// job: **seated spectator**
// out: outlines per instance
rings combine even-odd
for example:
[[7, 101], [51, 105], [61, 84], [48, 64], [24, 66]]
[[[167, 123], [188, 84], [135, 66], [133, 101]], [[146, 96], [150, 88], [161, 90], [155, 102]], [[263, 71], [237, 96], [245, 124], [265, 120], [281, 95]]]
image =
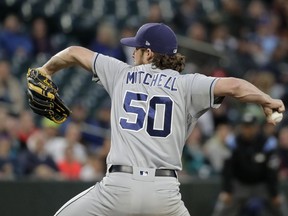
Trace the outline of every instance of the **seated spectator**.
[[251, 70], [258, 68], [258, 66], [256, 62], [252, 57], [250, 42], [245, 37], [238, 39], [238, 45], [235, 51], [229, 53], [229, 57], [230, 61], [229, 66], [229, 70], [232, 76], [239, 77], [243, 78], [246, 73]]
[[59, 129], [60, 125], [52, 121], [47, 118], [43, 117], [41, 120], [40, 125], [45, 136], [46, 140], [47, 141], [52, 140], [57, 137], [59, 136]]
[[63, 123], [60, 126], [59, 130], [61, 135], [65, 133], [65, 131], [70, 124], [70, 123], [74, 123], [78, 125], [81, 133], [81, 142], [87, 147], [88, 151], [93, 152], [100, 152], [103, 147], [106, 139], [110, 139], [110, 106], [103, 107], [97, 110], [97, 116], [94, 118], [90, 118], [87, 116], [88, 110], [80, 103], [71, 106], [72, 113], [70, 117]]
[[80, 180], [85, 181], [96, 181], [100, 179], [104, 176], [105, 172], [105, 159], [100, 156], [101, 155], [93, 154], [89, 154], [88, 157], [87, 162], [82, 168], [80, 174]]
[[186, 35], [190, 38], [194, 40], [203, 41], [207, 41], [207, 31], [204, 24], [203, 24], [199, 22], [194, 22], [196, 23], [192, 23], [188, 28]]
[[[17, 155], [17, 154], [21, 152], [21, 144], [19, 139], [18, 138], [19, 119], [19, 115], [15, 115], [15, 114], [8, 113], [4, 121], [3, 120], [5, 127], [6, 133], [7, 133], [12, 143], [13, 154]], [[0, 121], [1, 123], [1, 119], [0, 117]]]
[[11, 14], [6, 17], [4, 21], [3, 28], [0, 33], [0, 50], [2, 50], [7, 58], [10, 59], [14, 56], [25, 58], [32, 55], [33, 50], [33, 46], [30, 38], [22, 32], [22, 24], [19, 19], [16, 15]]
[[165, 22], [163, 17], [160, 5], [156, 3], [154, 3], [149, 6], [148, 15], [145, 20], [145, 23], [163, 23]]
[[245, 16], [243, 16], [244, 10], [245, 9], [241, 6], [242, 2], [243, 1], [237, 0], [222, 0], [221, 2], [222, 8], [221, 15], [221, 19], [222, 23], [226, 26], [231, 34], [231, 35], [239, 37], [238, 36], [242, 33], [245, 23]]
[[183, 162], [183, 170], [189, 174], [190, 175], [205, 178], [209, 177], [211, 173], [211, 169], [209, 161], [208, 161], [203, 152], [202, 147], [202, 141], [203, 143], [202, 136], [203, 136], [199, 126], [195, 126], [195, 127], [190, 135], [187, 140], [183, 150], [183, 154], [182, 158]]
[[231, 35], [227, 26], [223, 25], [218, 25], [214, 27], [211, 32], [211, 43], [216, 50], [220, 52], [225, 52], [229, 53], [229, 51], [234, 51], [237, 47], [237, 40], [233, 37]]
[[[95, 126], [95, 130], [94, 130], [92, 135], [90, 132], [90, 137], [92, 138], [94, 136], [93, 142], [90, 142], [90, 144], [88, 147], [90, 151], [95, 153], [95, 152], [99, 153], [104, 157], [106, 157], [110, 148], [110, 115], [111, 109], [109, 103], [107, 104], [98, 109], [96, 118], [94, 119], [93, 124]], [[87, 132], [86, 136], [89, 135]], [[85, 131], [84, 130], [84, 135], [85, 135]], [[106, 151], [106, 156], [105, 154]]]
[[8, 118], [8, 111], [5, 107], [1, 106], [0, 107], [0, 134], [4, 134], [7, 133], [7, 127], [6, 122]]
[[81, 164], [75, 157], [73, 146], [67, 146], [64, 150], [64, 158], [58, 162], [58, 167], [62, 176], [67, 180], [79, 180], [80, 176], [81, 168]]
[[[74, 123], [78, 125], [82, 128], [82, 125], [87, 123], [89, 120], [88, 115], [88, 111], [84, 105], [80, 102], [76, 102], [78, 103], [74, 103], [71, 107], [71, 114], [66, 121], [61, 124], [59, 128], [60, 135], [62, 136], [64, 135], [67, 128], [70, 124], [70, 123]], [[83, 137], [82, 138], [83, 140]]]
[[0, 105], [7, 108], [11, 114], [12, 113], [18, 114], [23, 110], [24, 106], [24, 102], [23, 97], [24, 99], [23, 89], [21, 88], [21, 84], [17, 78], [12, 75], [11, 66], [10, 62], [6, 60], [1, 59], [3, 60], [0, 60]]
[[27, 141], [28, 139], [32, 134], [38, 130], [34, 118], [33, 118], [34, 116], [31, 111], [27, 110], [25, 110], [20, 113], [18, 125], [17, 137], [20, 143], [20, 148], [25, 151], [27, 148]]
[[29, 137], [27, 144], [28, 150], [24, 153], [22, 154], [21, 161], [23, 168], [24, 175], [34, 178], [39, 179], [48, 180], [57, 179], [59, 178], [57, 165], [56, 164], [52, 157], [48, 154], [45, 148], [46, 143], [46, 139], [45, 135], [42, 131], [38, 131]]
[[278, 134], [279, 144], [279, 150], [280, 166], [280, 170], [279, 175], [281, 180], [288, 180], [288, 126], [285, 126], [280, 129]]
[[223, 167], [224, 161], [230, 154], [230, 152], [226, 145], [226, 140], [228, 136], [231, 132], [231, 127], [229, 124], [228, 120], [224, 119], [221, 122], [220, 120], [216, 126], [216, 127], [214, 135], [205, 142], [203, 147], [204, 153], [209, 161], [210, 161], [212, 167], [215, 174], [219, 174], [221, 171]]
[[95, 38], [91, 43], [89, 47], [92, 50], [109, 56], [114, 57], [124, 62], [126, 61], [126, 56], [122, 48], [117, 39], [117, 35], [116, 28], [112, 24], [108, 23], [103, 23], [98, 27], [97, 32]]
[[37, 18], [33, 21], [32, 26], [32, 34], [31, 36], [34, 48], [34, 56], [36, 56], [39, 54], [45, 54], [49, 56], [52, 55], [53, 51], [53, 49], [50, 38], [47, 24], [44, 18]]
[[16, 176], [20, 173], [19, 166], [16, 156], [12, 154], [12, 146], [11, 141], [7, 135], [2, 134], [1, 136], [0, 134], [0, 180], [3, 179], [8, 180], [6, 179], [12, 180], [10, 179], [15, 179]]
[[185, 33], [191, 24], [200, 20], [202, 15], [204, 15], [204, 11], [199, 1], [195, 0], [184, 0], [183, 2], [182, 0], [180, 6], [176, 8], [176, 11], [173, 20], [174, 26], [175, 24], [176, 30], [180, 33], [186, 34]]
[[3, 107], [0, 106], [0, 136], [3, 135], [8, 136], [11, 144], [11, 152], [10, 152], [13, 157], [17, 157], [18, 153], [20, 153], [21, 149], [20, 143], [18, 137], [18, 130], [19, 120], [19, 116], [14, 114], [9, 113], [7, 109]]
[[47, 151], [53, 158], [57, 164], [65, 159], [65, 149], [69, 146], [72, 148], [75, 159], [81, 164], [85, 163], [87, 159], [87, 155], [85, 146], [80, 142], [81, 138], [80, 126], [72, 122], [70, 122], [66, 129], [64, 137], [60, 136], [57, 137], [51, 140], [49, 140], [45, 146], [47, 150]]

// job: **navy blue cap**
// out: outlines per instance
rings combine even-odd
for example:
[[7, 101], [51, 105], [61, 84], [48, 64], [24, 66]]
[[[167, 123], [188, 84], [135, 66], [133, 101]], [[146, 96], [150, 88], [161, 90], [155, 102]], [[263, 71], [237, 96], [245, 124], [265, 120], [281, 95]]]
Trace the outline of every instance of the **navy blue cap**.
[[156, 52], [162, 54], [173, 55], [177, 53], [177, 39], [175, 34], [171, 28], [166, 25], [162, 23], [148, 23], [143, 25], [142, 25], [137, 32], [135, 37], [122, 38], [121, 41], [120, 39], [121, 44], [131, 47], [144, 48], [149, 48], [154, 52]]

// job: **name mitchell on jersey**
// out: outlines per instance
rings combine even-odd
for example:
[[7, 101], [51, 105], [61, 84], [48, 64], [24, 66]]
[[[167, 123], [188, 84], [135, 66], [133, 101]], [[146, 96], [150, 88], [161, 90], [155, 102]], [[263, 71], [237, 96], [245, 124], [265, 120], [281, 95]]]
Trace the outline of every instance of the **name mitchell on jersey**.
[[152, 75], [152, 74], [142, 71], [135, 71], [133, 72], [128, 72], [127, 75], [126, 84], [133, 84], [138, 83], [138, 84], [142, 83], [145, 85], [151, 86], [162, 87], [166, 88], [172, 91], [178, 91], [178, 90], [175, 86], [175, 82], [177, 78], [177, 77], [170, 76], [166, 74], [162, 73]]

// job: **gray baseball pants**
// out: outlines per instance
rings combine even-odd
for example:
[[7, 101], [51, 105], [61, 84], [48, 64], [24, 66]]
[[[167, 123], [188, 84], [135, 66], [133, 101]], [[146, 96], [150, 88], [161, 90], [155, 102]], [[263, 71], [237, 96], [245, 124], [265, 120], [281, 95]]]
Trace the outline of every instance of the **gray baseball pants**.
[[173, 177], [156, 177], [150, 173], [146, 175], [134, 174], [116, 172], [114, 173], [107, 173], [101, 182], [77, 195], [66, 203], [54, 216], [137, 216], [190, 216], [190, 215], [183, 202], [179, 190], [179, 182], [177, 178]]

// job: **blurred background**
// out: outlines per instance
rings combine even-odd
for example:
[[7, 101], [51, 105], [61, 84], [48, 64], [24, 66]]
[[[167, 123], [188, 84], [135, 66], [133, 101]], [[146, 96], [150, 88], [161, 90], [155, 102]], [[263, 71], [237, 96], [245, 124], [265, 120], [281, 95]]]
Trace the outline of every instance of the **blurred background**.
[[[80, 45], [101, 53], [112, 56], [129, 64], [133, 64], [132, 54], [133, 49], [120, 46], [119, 39], [123, 37], [134, 36], [138, 28], [146, 22], [162, 22], [169, 25], [176, 32], [179, 42], [179, 52], [186, 56], [186, 67], [183, 73], [200, 73], [210, 76], [223, 77], [232, 76], [246, 79], [271, 96], [283, 100], [287, 107], [288, 99], [288, 0], [116, 0], [0, 0], [0, 192], [0, 214], [12, 216], [21, 211], [25, 215], [51, 215], [68, 199], [96, 181], [102, 178], [105, 173], [105, 160], [110, 144], [110, 99], [104, 89], [91, 81], [92, 77], [90, 73], [79, 68], [66, 69], [53, 77], [62, 98], [73, 111], [72, 115], [65, 123], [58, 125], [33, 113], [29, 110], [25, 93], [26, 85], [26, 72], [28, 68], [41, 66], [53, 55], [70, 45]], [[288, 121], [286, 113], [282, 122], [275, 127], [266, 123], [260, 106], [245, 104], [226, 98], [219, 109], [211, 110], [201, 117], [194, 131], [188, 139], [183, 154], [183, 171], [179, 172], [184, 202], [192, 215], [211, 215], [219, 192], [223, 190], [222, 183], [225, 178], [223, 172], [226, 160], [232, 156], [233, 152], [227, 140], [243, 135], [244, 114], [250, 113], [255, 120], [249, 126], [257, 124], [257, 133], [266, 139], [275, 138], [276, 142], [271, 151], [277, 159], [277, 179], [273, 184], [279, 185], [279, 193], [287, 193], [288, 165]], [[6, 195], [19, 193], [20, 189], [21, 195], [8, 199]], [[256, 138], [251, 142], [259, 146], [260, 139]], [[27, 210], [27, 203], [37, 203]], [[13, 208], [11, 203], [17, 204], [19, 208]]]

